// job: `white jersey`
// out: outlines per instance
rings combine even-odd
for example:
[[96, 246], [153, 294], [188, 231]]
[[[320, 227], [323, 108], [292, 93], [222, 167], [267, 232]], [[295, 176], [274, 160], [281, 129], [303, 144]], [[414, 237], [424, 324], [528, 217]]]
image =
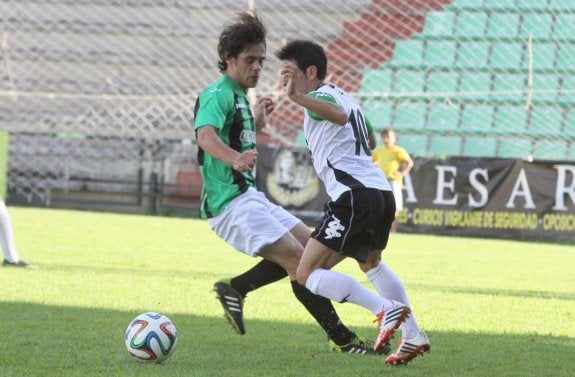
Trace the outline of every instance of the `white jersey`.
[[308, 96], [321, 100], [334, 103], [343, 108], [348, 116], [348, 122], [342, 126], [321, 118], [314, 113], [306, 110], [304, 121], [304, 132], [308, 146], [312, 156], [315, 171], [323, 182], [330, 198], [334, 201], [343, 193], [352, 189], [365, 187], [391, 191], [390, 186], [384, 174], [380, 168], [372, 163], [371, 153], [369, 148], [368, 133], [364, 115], [362, 110], [357, 101], [339, 88], [329, 85], [323, 84], [315, 92], [311, 92]]

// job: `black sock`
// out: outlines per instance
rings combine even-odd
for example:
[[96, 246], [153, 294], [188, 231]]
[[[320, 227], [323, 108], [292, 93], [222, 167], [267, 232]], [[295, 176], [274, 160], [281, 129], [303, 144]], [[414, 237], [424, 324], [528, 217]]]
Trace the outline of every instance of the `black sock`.
[[299, 284], [295, 281], [291, 281], [292, 289], [297, 298], [317, 321], [327, 334], [330, 339], [340, 346], [348, 344], [355, 338], [356, 334], [347, 328], [341, 321], [330, 300], [321, 296], [314, 294], [305, 287]]
[[244, 297], [250, 292], [264, 286], [282, 279], [288, 275], [286, 271], [279, 265], [263, 258], [261, 261], [249, 270], [231, 279], [231, 285], [236, 291]]

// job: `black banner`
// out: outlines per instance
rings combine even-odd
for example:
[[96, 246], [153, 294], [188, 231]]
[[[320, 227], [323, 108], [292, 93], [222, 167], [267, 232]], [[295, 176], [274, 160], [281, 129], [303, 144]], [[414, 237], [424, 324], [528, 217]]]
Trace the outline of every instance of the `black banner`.
[[289, 149], [262, 147], [258, 146], [258, 162], [256, 179], [258, 187], [273, 202], [282, 206], [310, 225], [316, 225], [323, 213], [323, 208], [329, 199], [322, 182], [315, 173], [312, 163], [310, 154], [307, 149]]
[[563, 240], [575, 241], [575, 164], [564, 162], [533, 162], [503, 159], [483, 159], [456, 157], [443, 160], [416, 159], [414, 168], [405, 180], [404, 191], [404, 209], [398, 219], [400, 230], [416, 232], [432, 232], [436, 234], [466, 235], [518, 239]]
[[[403, 232], [426, 233], [530, 240], [575, 241], [575, 162], [533, 162], [505, 159], [483, 159], [458, 157], [441, 160], [414, 158], [414, 167], [404, 181], [404, 209], [398, 217], [399, 230]], [[307, 150], [261, 148], [257, 173], [259, 187], [272, 201], [285, 207], [297, 216], [314, 225], [323, 212], [323, 206], [329, 199], [321, 183], [315, 174]]]

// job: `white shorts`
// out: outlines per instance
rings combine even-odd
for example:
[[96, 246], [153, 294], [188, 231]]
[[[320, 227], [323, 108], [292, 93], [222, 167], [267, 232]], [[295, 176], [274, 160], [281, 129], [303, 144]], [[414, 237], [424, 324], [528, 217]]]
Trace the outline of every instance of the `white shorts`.
[[232, 201], [221, 214], [213, 218], [208, 219], [208, 223], [216, 234], [237, 250], [254, 257], [258, 255], [262, 248], [275, 242], [292, 229], [301, 221], [282, 207], [271, 203], [262, 192], [251, 189]]
[[399, 212], [403, 210], [403, 201], [402, 188], [400, 184], [396, 181], [390, 179], [388, 180], [390, 184], [395, 198], [396, 204], [396, 212]]

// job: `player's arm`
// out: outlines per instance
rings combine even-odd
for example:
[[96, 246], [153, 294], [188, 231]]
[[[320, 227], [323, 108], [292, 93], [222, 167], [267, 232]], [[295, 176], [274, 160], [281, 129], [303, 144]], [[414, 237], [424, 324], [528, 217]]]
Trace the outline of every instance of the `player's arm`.
[[282, 67], [281, 76], [281, 81], [285, 88], [288, 98], [297, 104], [304, 107], [310, 112], [314, 113], [317, 117], [316, 119], [324, 119], [339, 125], [345, 125], [348, 120], [348, 115], [345, 110], [338, 105], [333, 101], [325, 101], [319, 94], [317, 99], [300, 92], [296, 89], [295, 80], [304, 73], [300, 71], [295, 64], [288, 63]]
[[295, 93], [289, 96], [290, 99], [296, 103], [304, 107], [310, 112], [316, 114], [318, 118], [324, 119], [339, 125], [345, 125], [348, 121], [348, 116], [344, 109], [332, 102], [324, 101], [321, 97], [315, 98], [309, 96], [301, 93]]
[[407, 175], [412, 168], [413, 168], [414, 164], [413, 159], [412, 161], [411, 157], [404, 161], [404, 162], [400, 171], [400, 174], [403, 176]]
[[369, 147], [372, 151], [376, 148], [377, 144], [376, 136], [375, 135], [372, 124], [371, 123], [367, 117], [365, 117], [365, 120], [368, 133]]
[[406, 176], [414, 166], [414, 163], [411, 157], [405, 150], [401, 150], [400, 156], [401, 164], [400, 170], [397, 172], [402, 176]]
[[376, 136], [372, 133], [368, 135], [369, 141], [369, 146], [371, 150], [373, 150], [377, 147], [377, 143]]
[[200, 148], [213, 157], [231, 166], [234, 170], [242, 172], [251, 171], [253, 170], [256, 164], [257, 153], [256, 150], [248, 150], [241, 153], [224, 144], [218, 135], [215, 127], [209, 126], [204, 126], [197, 129], [197, 143]]

